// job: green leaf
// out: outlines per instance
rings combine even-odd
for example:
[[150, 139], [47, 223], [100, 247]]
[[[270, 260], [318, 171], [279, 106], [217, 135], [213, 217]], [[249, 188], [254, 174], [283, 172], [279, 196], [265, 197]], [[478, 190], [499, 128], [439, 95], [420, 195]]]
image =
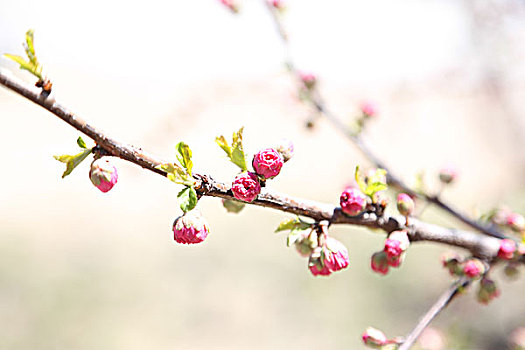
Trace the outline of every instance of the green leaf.
[[194, 188], [190, 186], [186, 187], [178, 193], [177, 197], [178, 197], [181, 203], [180, 204], [180, 208], [185, 212], [187, 212], [193, 209], [197, 204], [197, 196], [196, 192]]
[[54, 158], [61, 162], [66, 163], [66, 169], [62, 176], [62, 178], [63, 178], [68, 175], [90, 154], [92, 150], [90, 149], [84, 149], [82, 152], [76, 155], [68, 155], [54, 156]]
[[192, 186], [195, 184], [195, 180], [184, 171], [179, 165], [172, 163], [167, 163], [156, 166], [156, 168], [164, 171], [167, 173], [167, 177], [170, 181], [187, 186]]
[[233, 134], [233, 138], [232, 147], [233, 149], [231, 157], [232, 162], [238, 166], [241, 170], [246, 171], [247, 169], [244, 151], [243, 149], [242, 140], [243, 127], [241, 127], [238, 132]]
[[21, 65], [20, 66], [20, 69], [26, 70], [37, 77], [42, 81], [42, 66], [38, 63], [35, 52], [33, 42], [33, 30], [28, 30], [26, 33], [26, 42], [24, 46], [25, 51], [30, 61], [27, 61], [23, 58], [21, 56], [8, 54], [4, 54], [5, 57], [10, 59]]
[[227, 141], [224, 136], [220, 135], [222, 136], [216, 137], [215, 142], [224, 150], [228, 157], [229, 158], [231, 159], [232, 153], [231, 147], [229, 146]]
[[192, 175], [192, 171], [193, 165], [191, 158], [192, 158], [192, 152], [188, 145], [183, 142], [179, 142], [176, 147], [178, 153], [177, 157], [179, 161], [186, 170], [187, 172], [190, 176]]
[[77, 140], [77, 145], [82, 148], [84, 149], [88, 148], [87, 147], [83, 139], [79, 136]]
[[366, 189], [365, 194], [371, 197], [377, 192], [382, 191], [387, 189], [388, 187], [387, 185], [381, 182], [374, 182], [376, 183], [369, 184]]
[[286, 220], [280, 223], [275, 232], [279, 232], [287, 230], [305, 230], [309, 228], [311, 228], [311, 224], [307, 223], [303, 221], [298, 217], [295, 218]]
[[25, 50], [27, 55], [30, 60], [30, 62], [34, 63], [35, 65], [39, 65], [38, 64], [36, 57], [33, 43], [34, 39], [34, 30], [31, 29], [26, 32], [26, 41]]
[[361, 172], [360, 174], [360, 169], [359, 165], [357, 165], [355, 171], [355, 179], [361, 191], [364, 193], [366, 192], [366, 188], [367, 186], [363, 178]]

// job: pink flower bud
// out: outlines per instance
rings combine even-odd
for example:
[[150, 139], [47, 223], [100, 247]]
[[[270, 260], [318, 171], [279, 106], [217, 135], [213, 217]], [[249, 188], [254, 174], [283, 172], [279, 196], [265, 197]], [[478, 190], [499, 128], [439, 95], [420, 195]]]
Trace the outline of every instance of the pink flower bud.
[[340, 203], [342, 211], [347, 214], [351, 216], [355, 216], [361, 213], [365, 209], [366, 205], [366, 196], [359, 190], [355, 188], [346, 188], [342, 193], [340, 197]]
[[192, 244], [201, 243], [207, 237], [209, 230], [207, 222], [198, 210], [193, 210], [186, 213], [176, 219], [173, 225], [174, 239], [176, 242], [186, 244]]
[[525, 348], [525, 327], [521, 327], [516, 329], [512, 332], [510, 337], [510, 341], [513, 347], [512, 349], [515, 350], [524, 350]]
[[112, 188], [117, 182], [118, 178], [118, 174], [116, 168], [106, 159], [101, 158], [92, 162], [91, 167], [89, 174], [91, 182], [101, 191], [105, 193], [112, 189]]
[[311, 254], [310, 254], [308, 266], [312, 274], [315, 276], [321, 275], [322, 276], [327, 276], [331, 274], [330, 268], [329, 270], [327, 266], [326, 267], [323, 261], [323, 254], [322, 249], [321, 247], [317, 247], [313, 249]]
[[384, 251], [381, 251], [374, 253], [371, 258], [371, 267], [373, 271], [383, 275], [385, 275], [388, 273], [389, 269], [388, 261], [386, 253]]
[[402, 215], [406, 217], [410, 216], [413, 213], [414, 209], [414, 202], [410, 196], [404, 193], [400, 193], [397, 197], [397, 206], [398, 210], [401, 214]]
[[506, 224], [514, 231], [517, 232], [521, 232], [525, 230], [525, 218], [521, 215], [517, 213], [511, 213], [507, 216], [506, 220]]
[[376, 107], [373, 103], [369, 102], [363, 102], [360, 107], [362, 114], [366, 117], [373, 117], [375, 116], [377, 112]]
[[279, 174], [284, 162], [283, 156], [279, 152], [272, 148], [267, 149], [263, 150], [254, 155], [252, 165], [256, 173], [260, 176], [266, 179], [270, 179], [273, 178]]
[[289, 140], [288, 139], [284, 139], [279, 142], [277, 149], [276, 147], [276, 150], [282, 155], [284, 162], [290, 161], [289, 160], [293, 157], [294, 153], [294, 147], [293, 143]]
[[316, 265], [309, 265], [309, 268], [312, 274], [315, 276], [321, 275], [322, 276], [327, 276], [331, 274], [331, 271], [325, 266], [323, 266], [320, 270], [319, 267]]
[[387, 262], [390, 267], [398, 268], [403, 262], [405, 258], [406, 253], [402, 253], [402, 254], [398, 256], [394, 256], [390, 258], [387, 258]]
[[324, 256], [324, 264], [330, 271], [335, 272], [347, 267], [349, 264], [349, 256], [347, 248], [343, 244], [337, 240], [333, 238], [328, 236], [326, 239], [324, 249], [323, 248]]
[[384, 252], [385, 252], [388, 258], [392, 258], [400, 256], [403, 251], [400, 247], [400, 242], [396, 240], [388, 239], [385, 242]]
[[261, 187], [258, 179], [256, 174], [249, 172], [243, 172], [235, 177], [234, 181], [232, 185], [232, 191], [235, 198], [247, 202], [252, 202], [257, 196], [261, 192]]
[[498, 257], [502, 259], [508, 260], [512, 259], [516, 250], [516, 244], [513, 240], [509, 239], [504, 239], [500, 241], [500, 247], [498, 253]]
[[447, 165], [440, 170], [439, 174], [439, 178], [441, 182], [445, 184], [449, 184], [453, 182], [457, 178], [458, 174], [457, 168], [451, 165]]
[[299, 75], [301, 80], [306, 88], [309, 89], [309, 90], [314, 88], [317, 82], [317, 79], [315, 75], [311, 73], [307, 72], [300, 72]]
[[282, 0], [268, 0], [268, 3], [275, 8], [279, 10], [283, 10], [284, 8], [284, 1]]
[[239, 12], [239, 7], [238, 3], [234, 0], [219, 0], [222, 4], [232, 11], [232, 12], [237, 13]]
[[376, 329], [372, 327], [368, 327], [365, 331], [362, 336], [363, 341], [365, 345], [375, 348], [380, 348], [385, 345], [388, 344], [388, 340], [385, 334], [379, 330]]
[[389, 266], [394, 267], [399, 267], [404, 260], [405, 255], [404, 253], [409, 247], [410, 243], [407, 232], [403, 230], [399, 230], [391, 233], [385, 241], [384, 251], [387, 257], [387, 262]]
[[500, 292], [495, 283], [492, 279], [484, 278], [480, 281], [480, 285], [477, 296], [477, 299], [480, 303], [487, 304], [492, 300], [500, 295]]
[[463, 266], [463, 272], [467, 277], [472, 278], [476, 278], [481, 276], [485, 271], [485, 267], [483, 263], [480, 260], [476, 259], [469, 259]]
[[460, 266], [460, 264], [462, 261], [461, 257], [457, 254], [452, 252], [448, 252], [444, 254], [443, 255], [441, 259], [444, 267], [448, 269], [450, 274], [453, 275], [457, 275], [457, 276], [461, 275], [463, 271]]

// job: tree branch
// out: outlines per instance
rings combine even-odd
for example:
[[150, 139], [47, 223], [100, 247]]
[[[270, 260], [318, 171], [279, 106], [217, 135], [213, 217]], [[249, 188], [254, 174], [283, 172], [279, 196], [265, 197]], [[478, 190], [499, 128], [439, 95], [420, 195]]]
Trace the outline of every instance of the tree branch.
[[[265, 188], [252, 204], [298, 215], [309, 217], [317, 221], [327, 220], [332, 224], [349, 224], [368, 227], [390, 232], [400, 229], [407, 229], [412, 242], [427, 241], [436, 242], [467, 249], [475, 256], [489, 261], [496, 257], [500, 244], [498, 239], [483, 236], [473, 232], [446, 228], [412, 219], [409, 227], [404, 226], [404, 217], [378, 217], [374, 212], [367, 212], [355, 217], [346, 216], [338, 207], [328, 204], [290, 197]], [[57, 102], [50, 96], [10, 75], [0, 70], [0, 84], [41, 106], [95, 141], [98, 147], [105, 151], [109, 155], [121, 158], [158, 174], [166, 176], [165, 172], [155, 167], [166, 162], [147, 153], [140, 148], [125, 144], [111, 138]], [[207, 175], [193, 174], [197, 181], [196, 188], [199, 196], [210, 196], [235, 200], [229, 185], [216, 181]]]
[[[329, 122], [357, 147], [368, 160], [377, 167], [387, 170], [387, 179], [388, 183], [400, 189], [411, 196], [415, 196], [435, 205], [460, 221], [474, 229], [487, 235], [502, 239], [507, 237], [494, 228], [482, 224], [472, 219], [457, 209], [446, 203], [437, 196], [431, 195], [413, 190], [397, 176], [386, 165], [382, 160], [373, 153], [361, 137], [355, 133], [337, 116], [328, 109], [317, 88], [314, 93], [310, 93], [309, 101], [319, 114], [324, 115]], [[270, 5], [266, 0], [262, 0], [268, 9], [282, 41], [285, 46], [289, 45], [287, 34], [280, 18], [277, 10]], [[300, 73], [292, 60], [288, 58], [286, 63], [294, 77], [299, 81], [301, 81]]]
[[410, 349], [422, 332], [432, 321], [458, 294], [461, 290], [465, 288], [470, 284], [471, 280], [463, 277], [451, 285], [439, 298], [431, 307], [428, 311], [419, 321], [414, 329], [410, 333], [406, 338], [406, 339], [400, 346], [397, 350], [406, 350]]

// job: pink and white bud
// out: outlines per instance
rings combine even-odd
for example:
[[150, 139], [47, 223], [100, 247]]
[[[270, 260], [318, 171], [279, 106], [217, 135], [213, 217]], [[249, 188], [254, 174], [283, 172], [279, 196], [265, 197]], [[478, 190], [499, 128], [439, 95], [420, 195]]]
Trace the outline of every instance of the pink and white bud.
[[439, 178], [441, 182], [445, 184], [449, 184], [455, 181], [458, 175], [458, 172], [456, 167], [452, 165], [448, 165], [444, 167], [439, 171]]
[[404, 193], [400, 193], [397, 197], [397, 207], [400, 214], [406, 217], [410, 216], [413, 213], [415, 205], [413, 199], [408, 195]]
[[268, 3], [273, 7], [278, 10], [283, 10], [285, 7], [284, 1], [282, 0], [268, 0]]
[[346, 188], [342, 193], [340, 197], [340, 203], [342, 211], [347, 214], [351, 216], [355, 216], [361, 213], [366, 207], [367, 202], [366, 197], [359, 189], [355, 188]]
[[372, 117], [376, 116], [377, 112], [376, 106], [372, 103], [366, 101], [361, 104], [360, 108], [363, 115], [363, 116], [368, 117]]
[[316, 77], [313, 73], [307, 72], [300, 72], [299, 75], [302, 82], [307, 89], [310, 90], [314, 88], [317, 82], [317, 78]]
[[207, 236], [209, 232], [208, 223], [198, 210], [193, 210], [183, 214], [183, 215], [177, 218], [173, 224], [174, 240], [179, 243], [186, 244], [194, 244], [203, 242]]
[[271, 179], [278, 175], [284, 163], [284, 158], [279, 152], [272, 148], [270, 148], [257, 152], [253, 158], [252, 165], [256, 173], [260, 176], [266, 179]]
[[331, 272], [329, 268], [324, 264], [322, 255], [323, 255], [321, 247], [317, 247], [315, 248], [314, 248], [310, 256], [308, 264], [309, 269], [311, 273], [315, 276], [321, 275], [322, 276], [327, 276], [331, 274]]
[[387, 344], [388, 344], [388, 340], [385, 334], [379, 330], [376, 329], [372, 327], [368, 327], [363, 334], [362, 337], [364, 344], [370, 347], [378, 349]]
[[388, 273], [389, 269], [388, 259], [386, 254], [383, 250], [378, 252], [374, 253], [371, 258], [371, 267], [373, 271], [383, 275], [385, 275]]
[[506, 219], [506, 223], [513, 231], [517, 232], [521, 232], [525, 231], [525, 218], [521, 215], [517, 213], [509, 213]]
[[488, 278], [483, 278], [480, 282], [479, 291], [478, 289], [477, 299], [480, 303], [484, 304], [488, 304], [492, 300], [500, 295], [500, 291], [497, 287], [494, 281]]
[[256, 199], [261, 190], [260, 184], [256, 174], [249, 172], [243, 172], [235, 177], [231, 189], [233, 194], [236, 199], [247, 202], [251, 202]]
[[519, 327], [512, 332], [510, 338], [510, 342], [512, 346], [512, 350], [525, 350], [525, 327]]
[[284, 162], [288, 161], [293, 157], [294, 153], [294, 145], [291, 141], [287, 139], [284, 139], [279, 142], [277, 147], [276, 150], [282, 155]]
[[500, 247], [498, 253], [498, 257], [502, 259], [508, 260], [512, 259], [516, 250], [516, 244], [513, 240], [509, 239], [504, 239], [500, 241]]
[[105, 193], [112, 189], [115, 184], [117, 183], [118, 177], [117, 169], [106, 159], [101, 158], [92, 162], [91, 167], [89, 174], [90, 179], [93, 184], [101, 191]]
[[463, 271], [464, 275], [470, 278], [477, 278], [482, 276], [485, 272], [485, 265], [478, 259], [471, 259], [467, 261], [466, 261], [464, 265], [463, 266]]
[[403, 252], [402, 254], [398, 256], [394, 256], [387, 259], [387, 262], [390, 267], [398, 268], [404, 261], [406, 255], [407, 254]]
[[239, 4], [234, 0], [219, 0], [220, 2], [230, 10], [235, 13], [238, 13], [239, 11]]
[[338, 271], [345, 268], [349, 266], [349, 254], [347, 249], [342, 243], [335, 239], [329, 236], [327, 236], [323, 249], [324, 260], [324, 264], [329, 270], [333, 272]]

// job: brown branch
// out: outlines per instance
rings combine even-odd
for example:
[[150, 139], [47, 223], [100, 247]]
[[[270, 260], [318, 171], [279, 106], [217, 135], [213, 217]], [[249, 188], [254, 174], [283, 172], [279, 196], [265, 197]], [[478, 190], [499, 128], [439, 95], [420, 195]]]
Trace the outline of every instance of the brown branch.
[[465, 288], [470, 284], [471, 280], [466, 278], [461, 278], [450, 286], [439, 298], [432, 306], [428, 311], [419, 321], [414, 329], [410, 333], [405, 340], [400, 346], [397, 350], [406, 350], [410, 349], [422, 332], [443, 309]]
[[[389, 232], [399, 229], [408, 229], [411, 241], [431, 241], [468, 249], [473, 255], [483, 259], [492, 260], [497, 254], [500, 244], [498, 239], [484, 236], [473, 232], [446, 228], [412, 219], [408, 228], [404, 226], [404, 217], [392, 217], [378, 216], [373, 212], [366, 212], [354, 218], [343, 214], [339, 208], [333, 205], [295, 198], [275, 192], [265, 188], [255, 201], [251, 204], [309, 217], [317, 221], [326, 220], [333, 224], [350, 224], [379, 229]], [[126, 160], [158, 174], [166, 176], [164, 172], [155, 167], [166, 162], [148, 154], [140, 148], [125, 144], [111, 138], [57, 102], [52, 97], [42, 93], [37, 89], [22, 82], [13, 76], [0, 71], [0, 84], [34, 102], [60, 118], [70, 125], [94, 140], [97, 144], [106, 154]], [[231, 191], [230, 186], [214, 180], [208, 175], [193, 174], [197, 181], [196, 190], [200, 196], [210, 196], [228, 199], [235, 199]]]
[[[328, 109], [318, 90], [316, 88], [314, 92], [309, 91], [309, 101], [319, 114], [324, 115], [332, 125], [354, 144], [369, 161], [377, 167], [387, 170], [387, 179], [388, 183], [400, 189], [411, 196], [415, 196], [435, 205], [460, 221], [474, 229], [487, 235], [501, 239], [506, 238], [503, 234], [494, 228], [482, 224], [468, 217], [457, 209], [446, 203], [437, 196], [431, 195], [413, 190], [397, 176], [386, 165], [382, 160], [373, 153], [361, 137], [352, 130], [337, 116]], [[267, 6], [280, 37], [285, 45], [289, 44], [285, 29], [279, 16], [279, 13], [264, 0], [262, 0]], [[291, 59], [288, 59], [286, 63], [294, 77], [299, 81], [301, 81], [300, 73]]]

